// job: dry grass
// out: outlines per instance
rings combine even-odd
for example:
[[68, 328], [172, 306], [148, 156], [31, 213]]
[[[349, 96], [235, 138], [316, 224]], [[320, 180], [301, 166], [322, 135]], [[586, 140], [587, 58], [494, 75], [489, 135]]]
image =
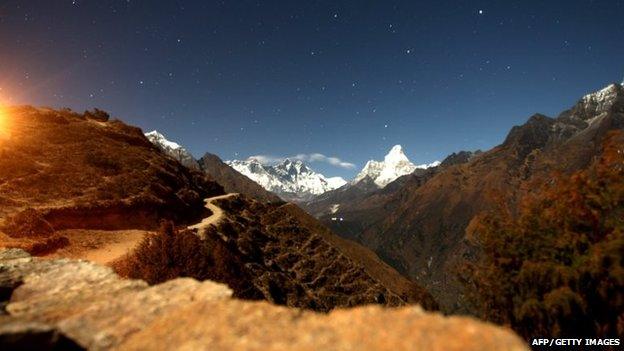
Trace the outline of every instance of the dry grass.
[[[126, 216], [110, 216], [104, 224], [109, 228], [124, 227], [110, 222], [116, 220], [132, 222], [134, 226], [151, 225], [160, 218], [169, 218], [179, 221], [193, 221], [203, 214], [203, 198], [222, 193], [220, 186], [207, 180], [203, 174], [191, 171], [158, 151], [143, 135], [141, 130], [115, 120], [109, 121], [106, 112], [96, 110], [82, 115], [66, 110], [39, 109], [31, 107], [14, 107], [6, 109], [11, 138], [0, 141], [0, 222], [6, 222], [12, 228], [5, 228], [10, 235], [38, 235], [46, 233], [42, 221], [33, 217], [32, 207], [38, 210], [41, 217], [55, 227], [61, 221], [54, 218], [57, 214], [62, 217], [62, 228], [97, 228], [103, 221], [87, 220], [95, 208], [101, 213], [121, 212]], [[131, 220], [135, 214], [147, 220]], [[147, 211], [156, 216], [144, 216]]]

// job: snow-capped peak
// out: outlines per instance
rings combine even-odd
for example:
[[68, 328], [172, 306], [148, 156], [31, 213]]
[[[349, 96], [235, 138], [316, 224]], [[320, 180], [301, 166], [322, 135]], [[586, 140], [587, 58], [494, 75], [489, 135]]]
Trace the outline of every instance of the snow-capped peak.
[[384, 157], [384, 162], [387, 163], [391, 163], [410, 162], [406, 155], [404, 153], [401, 145], [396, 145], [391, 148], [391, 149], [388, 154]]
[[401, 145], [394, 145], [384, 158], [384, 161], [378, 161], [372, 160], [368, 161], [362, 170], [354, 179], [352, 183], [357, 183], [367, 177], [371, 178], [378, 187], [382, 188], [391, 182], [404, 175], [412, 173], [419, 168], [424, 169], [437, 166], [440, 163], [437, 161], [430, 164], [425, 164], [416, 166], [410, 161], [404, 153]]
[[595, 114], [603, 113], [610, 109], [618, 98], [622, 96], [623, 84], [610, 84], [610, 85], [600, 90], [590, 94], [585, 95], [581, 100], [582, 105], [585, 110]]
[[179, 144], [175, 142], [169, 140], [162, 134], [155, 130], [144, 134], [146, 138], [163, 152], [177, 160], [184, 165], [191, 168], [199, 169], [199, 165], [192, 155], [183, 147]]
[[155, 130], [152, 131], [147, 133], [145, 133], [145, 135], [152, 143], [174, 150], [183, 148], [182, 146], [178, 144], [167, 139], [164, 135], [159, 132]]
[[327, 178], [321, 174], [314, 171], [310, 168], [302, 161], [298, 159], [285, 159], [281, 162], [276, 164], [262, 164], [259, 159], [251, 158], [245, 161], [238, 160], [226, 161], [226, 163], [236, 170], [254, 181], [266, 189], [280, 195], [283, 199], [297, 201], [310, 199], [312, 197], [340, 187], [347, 183], [340, 177]]

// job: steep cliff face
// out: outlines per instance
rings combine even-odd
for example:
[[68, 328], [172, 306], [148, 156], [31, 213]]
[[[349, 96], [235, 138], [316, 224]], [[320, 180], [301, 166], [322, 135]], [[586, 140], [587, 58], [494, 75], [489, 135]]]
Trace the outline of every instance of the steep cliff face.
[[389, 309], [371, 306], [333, 311], [327, 315], [276, 306], [265, 302], [251, 302], [231, 299], [232, 291], [226, 286], [209, 281], [200, 282], [189, 278], [182, 278], [151, 286], [142, 281], [121, 279], [108, 268], [83, 261], [34, 259], [21, 250], [0, 250], [0, 300], [4, 314], [0, 316], [0, 348], [10, 350], [34, 349], [41, 350], [145, 350], [149, 349], [300, 350], [336, 349], [345, 350], [407, 350], [420, 349], [443, 350], [529, 350], [522, 340], [506, 329], [465, 317], [445, 317], [439, 314], [425, 312], [418, 306]]

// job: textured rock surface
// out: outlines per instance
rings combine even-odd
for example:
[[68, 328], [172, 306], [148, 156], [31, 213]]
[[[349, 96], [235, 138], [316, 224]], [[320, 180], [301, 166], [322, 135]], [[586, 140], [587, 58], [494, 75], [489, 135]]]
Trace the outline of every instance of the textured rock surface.
[[375, 306], [333, 311], [327, 315], [272, 305], [266, 302], [249, 302], [231, 299], [231, 291], [226, 286], [209, 281], [199, 282], [193, 279], [181, 278], [150, 287], [141, 281], [120, 279], [109, 268], [82, 261], [33, 259], [20, 250], [0, 250], [0, 288], [4, 290], [3, 299], [9, 298], [4, 315], [0, 315], [0, 349], [14, 349], [67, 350], [85, 348], [96, 350], [149, 350], [153, 349], [200, 350], [410, 350], [418, 349], [437, 350], [528, 350], [523, 342], [510, 331], [468, 318], [444, 316], [425, 312], [418, 306], [390, 309]]
[[[144, 330], [134, 335], [121, 345], [121, 349], [142, 350], [159, 348], [185, 350], [377, 350], [523, 350], [527, 349], [519, 339], [503, 329], [467, 318], [455, 317], [448, 318], [437, 314], [428, 314], [418, 307], [408, 307], [397, 309], [385, 309], [376, 305], [345, 310], [336, 310], [327, 315], [289, 309], [262, 303], [251, 303], [233, 300], [216, 302], [198, 302], [161, 317]], [[179, 323], [184, 319], [188, 323]]]

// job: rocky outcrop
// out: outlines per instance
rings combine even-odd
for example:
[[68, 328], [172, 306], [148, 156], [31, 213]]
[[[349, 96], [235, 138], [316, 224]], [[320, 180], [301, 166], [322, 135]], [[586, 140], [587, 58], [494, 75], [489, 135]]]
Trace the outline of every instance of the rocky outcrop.
[[0, 297], [4, 302], [4, 315], [0, 315], [0, 349], [72, 350], [77, 349], [108, 350], [149, 350], [153, 349], [208, 350], [396, 350], [528, 350], [523, 342], [509, 330], [465, 317], [445, 317], [439, 314], [425, 312], [418, 306], [390, 309], [374, 306], [334, 311], [326, 315], [271, 305], [266, 302], [248, 302], [231, 299], [231, 290], [223, 285], [208, 281], [201, 282], [188, 278], [180, 278], [149, 287], [144, 281], [121, 279], [108, 268], [84, 261], [35, 259], [18, 249], [0, 251]]

